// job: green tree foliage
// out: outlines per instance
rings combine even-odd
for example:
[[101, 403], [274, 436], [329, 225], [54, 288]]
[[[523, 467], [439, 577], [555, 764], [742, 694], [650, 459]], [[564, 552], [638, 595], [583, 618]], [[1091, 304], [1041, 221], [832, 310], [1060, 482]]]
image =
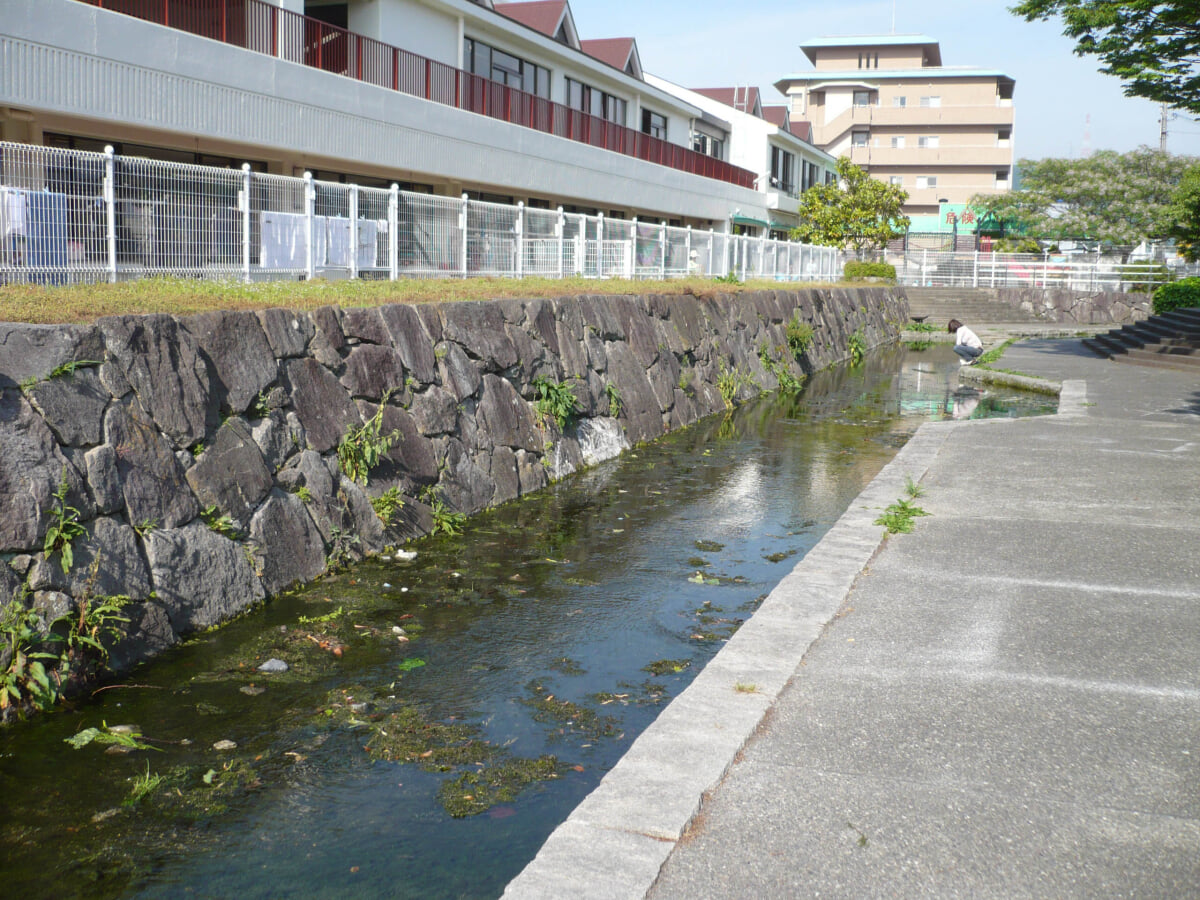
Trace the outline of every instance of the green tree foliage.
[[900, 211], [909, 196], [899, 188], [872, 178], [860, 167], [854, 164], [846, 157], [840, 157], [837, 163], [839, 184], [819, 185], [802, 193], [799, 203], [800, 226], [791, 232], [792, 239], [807, 243], [860, 250], [885, 246], [888, 241], [903, 236], [911, 220]]
[[1197, 60], [1200, 56], [1200, 2], [1189, 0], [1178, 2], [1155, 2], [1151, 0], [1025, 0], [1011, 9], [1029, 22], [1061, 16], [1065, 35], [1076, 40], [1075, 54], [1097, 56], [1104, 64], [1099, 71], [1118, 77], [1124, 82], [1126, 95], [1145, 98], [1200, 115], [1200, 73], [1197, 69]]
[[1200, 163], [1185, 171], [1172, 198], [1170, 210], [1173, 220], [1170, 235], [1175, 238], [1177, 247], [1181, 255], [1191, 262], [1200, 261]]
[[1170, 233], [1175, 217], [1170, 204], [1185, 171], [1198, 162], [1196, 158], [1171, 155], [1145, 146], [1125, 154], [1101, 150], [1084, 159], [1020, 160], [1019, 167], [1022, 177], [1021, 190], [995, 195], [978, 195], [970, 201], [973, 207], [991, 213], [1009, 229], [1032, 237], [1049, 239], [1086, 238], [1133, 245], [1147, 238], [1163, 238]]

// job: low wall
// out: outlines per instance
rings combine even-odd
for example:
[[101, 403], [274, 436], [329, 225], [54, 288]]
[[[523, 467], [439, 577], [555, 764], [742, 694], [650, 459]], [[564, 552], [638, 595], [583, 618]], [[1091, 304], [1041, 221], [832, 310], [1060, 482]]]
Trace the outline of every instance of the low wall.
[[998, 288], [993, 290], [996, 298], [1015, 309], [1022, 309], [1050, 322], [1059, 323], [1121, 325], [1143, 320], [1151, 314], [1152, 295], [1148, 293], [1092, 292], [1062, 289], [1020, 288]]
[[[79, 596], [129, 595], [129, 634], [113, 652], [113, 667], [127, 667], [176, 643], [183, 634], [217, 624], [273, 593], [320, 576], [333, 563], [354, 560], [433, 529], [432, 497], [466, 515], [546, 486], [548, 482], [725, 408], [717, 381], [725, 370], [750, 374], [739, 390], [743, 398], [779, 384], [760, 354], [797, 375], [843, 360], [856, 330], [873, 346], [895, 339], [909, 312], [903, 294], [890, 287], [699, 296], [583, 297], [293, 311], [217, 312], [182, 318], [160, 315], [106, 318], [90, 326], [0, 325], [0, 603], [22, 592], [48, 620], [70, 610]], [[363, 486], [343, 474], [336, 451], [347, 430], [373, 418], [383, 402], [382, 431], [399, 437]], [[537, 378], [573, 382], [581, 409], [564, 433], [538, 416], [533, 403]], [[43, 551], [47, 528], [57, 523], [55, 493], [65, 481], [67, 502], [83, 527], [67, 572]], [[786, 353], [786, 324], [795, 316], [813, 326], [813, 344], [798, 364]], [[404, 507], [386, 528], [369, 501], [392, 487], [403, 496]]]

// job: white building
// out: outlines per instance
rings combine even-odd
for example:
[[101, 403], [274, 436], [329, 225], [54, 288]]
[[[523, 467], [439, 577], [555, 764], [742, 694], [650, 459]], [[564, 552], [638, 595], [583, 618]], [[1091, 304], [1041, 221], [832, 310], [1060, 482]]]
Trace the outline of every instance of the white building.
[[234, 167], [248, 161], [255, 171], [293, 176], [311, 170], [319, 179], [379, 187], [398, 181], [403, 189], [546, 207], [722, 230], [733, 214], [765, 221], [774, 207], [771, 192], [754, 189], [763, 166], [740, 168], [734, 159], [693, 151], [693, 133], [725, 124], [702, 106], [645, 77], [633, 38], [581, 40], [567, 0], [496, 4], [489, 0], [177, 0], [158, 4], [120, 0], [0, 0], [0, 139], [94, 151], [112, 144], [120, 154]]
[[[762, 220], [750, 209], [738, 210], [733, 222], [751, 227], [767, 222], [770, 232], [782, 236], [799, 224], [798, 199], [801, 192], [813, 186], [836, 180], [836, 159], [802, 137], [809, 129], [807, 123], [793, 123], [786, 105], [763, 106], [759, 89], [752, 87], [687, 89], [652, 75], [646, 75], [649, 83], [700, 109], [706, 116], [693, 121], [693, 146], [716, 152], [734, 165], [754, 173], [758, 191], [764, 198], [767, 218]], [[728, 122], [723, 138], [715, 131], [712, 123]], [[715, 142], [724, 141], [713, 149]]]

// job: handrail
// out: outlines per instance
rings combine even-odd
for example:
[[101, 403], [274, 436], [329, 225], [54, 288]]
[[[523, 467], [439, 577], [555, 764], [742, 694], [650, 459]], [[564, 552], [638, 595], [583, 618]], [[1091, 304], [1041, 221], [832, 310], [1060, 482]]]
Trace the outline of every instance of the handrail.
[[83, 3], [375, 85], [700, 176], [754, 190], [756, 174], [729, 163], [572, 108], [333, 25], [257, 0], [78, 0]]

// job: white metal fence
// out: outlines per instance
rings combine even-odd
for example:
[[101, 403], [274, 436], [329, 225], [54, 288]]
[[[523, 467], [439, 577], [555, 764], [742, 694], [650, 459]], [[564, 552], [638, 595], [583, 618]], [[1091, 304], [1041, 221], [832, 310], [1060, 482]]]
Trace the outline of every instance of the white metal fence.
[[1169, 268], [1161, 262], [1129, 260], [1127, 256], [1108, 258], [1099, 253], [1077, 254], [1044, 253], [1040, 254], [1003, 254], [991, 252], [942, 252], [918, 249], [899, 254], [887, 253], [887, 261], [895, 266], [900, 283], [912, 286], [1006, 288], [1024, 287], [1064, 289], [1099, 292], [1144, 291], [1177, 277], [1195, 273], [1184, 267]]
[[401, 191], [254, 172], [247, 164], [240, 171], [121, 156], [0, 142], [0, 283], [22, 282], [50, 284], [129, 280], [153, 275], [244, 280], [332, 277], [366, 278], [507, 276], [665, 279], [691, 275], [833, 282], [841, 276], [840, 255], [836, 249], [629, 220], [591, 216]]

